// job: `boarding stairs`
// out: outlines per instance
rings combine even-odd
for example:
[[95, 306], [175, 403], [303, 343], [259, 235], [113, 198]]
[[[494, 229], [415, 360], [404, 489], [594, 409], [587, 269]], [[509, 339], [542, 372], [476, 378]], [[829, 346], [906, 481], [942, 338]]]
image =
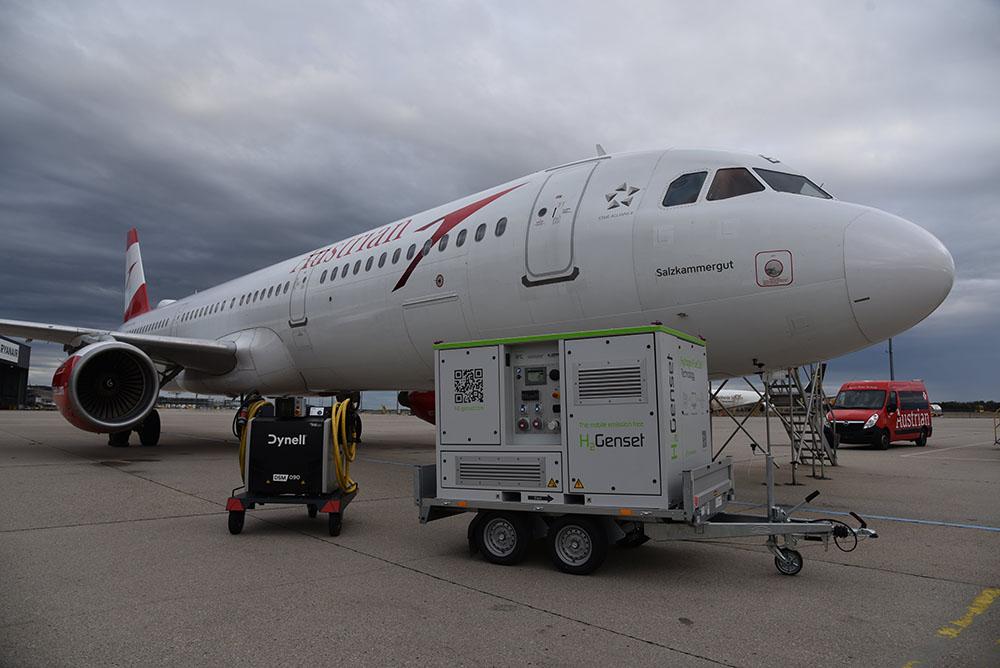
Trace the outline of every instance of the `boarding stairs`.
[[837, 450], [824, 436], [823, 424], [826, 413], [826, 398], [822, 388], [826, 367], [825, 363], [788, 369], [780, 373], [772, 373], [768, 389], [771, 402], [771, 413], [780, 419], [788, 435], [792, 449], [793, 480], [797, 468], [803, 465], [812, 466], [812, 477], [825, 478], [825, 466], [837, 466]]

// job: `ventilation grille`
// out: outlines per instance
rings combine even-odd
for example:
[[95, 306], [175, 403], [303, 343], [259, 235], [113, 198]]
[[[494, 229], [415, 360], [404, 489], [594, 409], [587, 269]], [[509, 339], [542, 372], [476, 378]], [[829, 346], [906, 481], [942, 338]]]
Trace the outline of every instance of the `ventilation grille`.
[[643, 365], [637, 361], [633, 363], [623, 364], [622, 363], [592, 368], [578, 368], [576, 382], [576, 396], [578, 404], [613, 403], [645, 403], [645, 382]]
[[487, 487], [495, 489], [508, 488], [541, 488], [545, 486], [545, 472], [544, 459], [540, 457], [508, 457], [462, 456], [456, 458], [458, 486], [470, 486]]

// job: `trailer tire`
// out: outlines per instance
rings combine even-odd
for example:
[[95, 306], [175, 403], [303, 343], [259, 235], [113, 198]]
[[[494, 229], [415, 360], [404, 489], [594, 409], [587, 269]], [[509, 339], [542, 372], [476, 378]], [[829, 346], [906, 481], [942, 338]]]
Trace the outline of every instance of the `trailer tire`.
[[606, 533], [600, 525], [589, 517], [569, 515], [556, 519], [549, 528], [548, 541], [550, 556], [556, 568], [564, 572], [577, 575], [586, 575], [597, 569], [606, 559], [608, 548], [608, 541]]
[[926, 429], [922, 429], [919, 437], [915, 441], [915, 445], [918, 447], [925, 447], [927, 444], [927, 434]]
[[229, 511], [228, 518], [228, 529], [231, 534], [236, 535], [242, 532], [245, 519], [245, 511], [234, 511]]
[[476, 524], [474, 532], [477, 547], [487, 561], [501, 565], [513, 565], [522, 561], [526, 554], [532, 536], [529, 524], [520, 513], [501, 511], [494, 511], [485, 514]]
[[797, 575], [801, 570], [803, 566], [803, 559], [801, 555], [798, 551], [787, 548], [781, 548], [781, 552], [785, 559], [777, 555], [774, 558], [775, 566], [780, 573], [784, 575], [791, 576]]

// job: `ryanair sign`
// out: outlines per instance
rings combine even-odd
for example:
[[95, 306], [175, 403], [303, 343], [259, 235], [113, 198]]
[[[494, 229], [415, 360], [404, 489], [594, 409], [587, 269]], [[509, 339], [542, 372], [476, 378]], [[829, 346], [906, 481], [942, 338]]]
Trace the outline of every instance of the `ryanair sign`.
[[19, 344], [14, 343], [6, 340], [0, 339], [0, 360], [12, 363], [17, 364], [19, 360]]

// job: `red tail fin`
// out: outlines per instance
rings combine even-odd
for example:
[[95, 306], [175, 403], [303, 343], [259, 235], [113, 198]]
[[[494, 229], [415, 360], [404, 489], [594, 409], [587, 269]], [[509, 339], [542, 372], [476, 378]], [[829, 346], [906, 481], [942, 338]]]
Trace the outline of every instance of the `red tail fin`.
[[138, 238], [137, 230], [133, 228], [128, 231], [127, 237], [125, 271], [124, 296], [124, 322], [151, 310], [149, 303]]

